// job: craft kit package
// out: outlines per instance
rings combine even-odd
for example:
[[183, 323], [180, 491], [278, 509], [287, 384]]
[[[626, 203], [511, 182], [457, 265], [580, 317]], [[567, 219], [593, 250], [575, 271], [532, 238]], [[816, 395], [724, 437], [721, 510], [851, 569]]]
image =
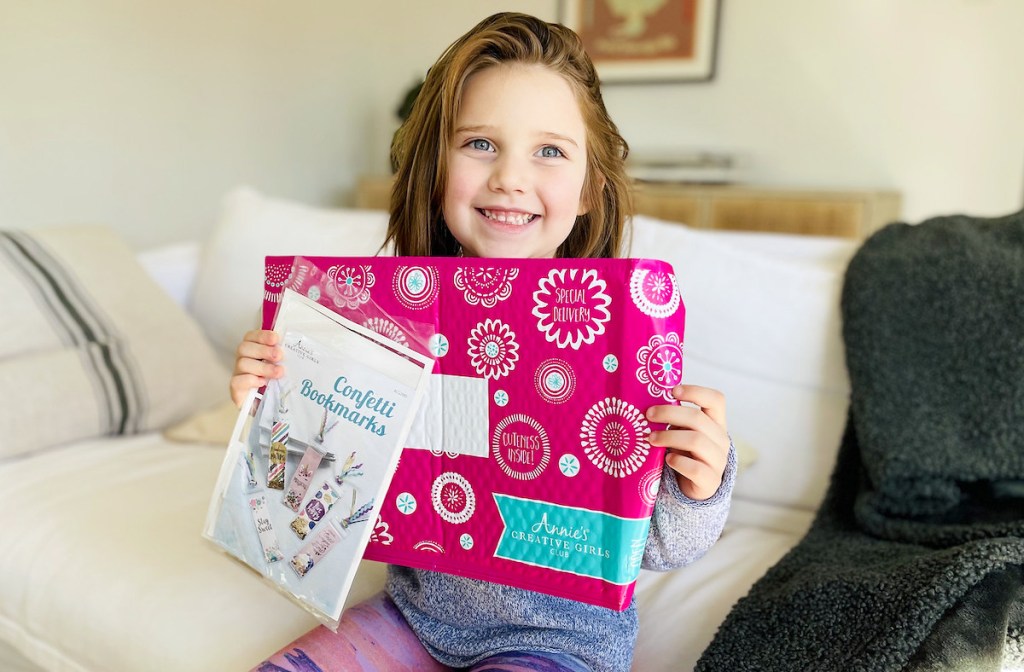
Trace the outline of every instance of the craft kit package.
[[282, 296], [295, 291], [354, 322], [434, 360], [429, 387], [371, 531], [365, 558], [506, 584], [620, 610], [628, 606], [639, 571], [664, 464], [664, 450], [646, 442], [650, 431], [665, 428], [646, 421], [645, 412], [651, 405], [675, 403], [669, 391], [682, 380], [685, 310], [670, 264], [648, 259], [554, 260], [383, 257], [347, 258], [279, 256], [266, 258], [264, 326], [272, 325]]
[[239, 415], [221, 468], [203, 535], [268, 579], [331, 628], [336, 628], [358, 564], [364, 552], [417, 409], [425, 394], [433, 360], [347, 320], [298, 294], [285, 293], [274, 327], [281, 335], [286, 376], [268, 384], [262, 396], [253, 390]]

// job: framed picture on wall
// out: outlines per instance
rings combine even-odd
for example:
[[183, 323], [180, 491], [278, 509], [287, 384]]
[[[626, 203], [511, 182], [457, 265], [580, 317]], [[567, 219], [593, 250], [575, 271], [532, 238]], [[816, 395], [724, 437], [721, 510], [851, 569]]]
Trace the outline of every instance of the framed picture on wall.
[[721, 0], [562, 0], [560, 6], [560, 21], [579, 33], [603, 83], [632, 83], [707, 81], [713, 79], [720, 8]]

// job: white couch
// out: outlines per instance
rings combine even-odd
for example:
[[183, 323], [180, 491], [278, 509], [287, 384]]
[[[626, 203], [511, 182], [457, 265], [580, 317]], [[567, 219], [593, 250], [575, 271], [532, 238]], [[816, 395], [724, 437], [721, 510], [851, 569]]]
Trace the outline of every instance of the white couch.
[[[226, 196], [222, 215], [208, 239], [144, 252], [134, 261], [99, 259], [98, 267], [135, 288], [114, 298], [123, 305], [146, 305], [176, 321], [158, 324], [129, 312], [123, 317], [156, 350], [154, 369], [142, 377], [153, 401], [174, 409], [127, 436], [103, 437], [86, 423], [74, 437], [64, 425], [83, 409], [65, 409], [33, 422], [61, 431], [37, 431], [22, 445], [0, 451], [0, 506], [4, 543], [0, 558], [0, 670], [246, 670], [317, 622], [254, 573], [199, 537], [222, 457], [232, 411], [222, 406], [194, 416], [227, 395], [227, 365], [240, 334], [255, 324], [261, 299], [263, 254], [373, 254], [382, 237], [387, 215], [381, 212], [320, 210], [269, 198], [244, 187]], [[856, 244], [838, 239], [702, 231], [638, 216], [631, 254], [665, 259], [674, 265], [687, 309], [685, 377], [727, 394], [730, 429], [744, 457], [728, 527], [717, 545], [694, 565], [668, 574], [641, 573], [636, 593], [642, 619], [634, 670], [690, 670], [733, 603], [802, 536], [824, 491], [845, 418], [848, 389], [839, 334], [838, 297], [844, 268]], [[0, 384], [30, 385], [40, 379], [19, 353], [0, 350]], [[348, 603], [375, 593], [382, 585], [384, 566], [365, 562]], [[65, 230], [47, 239], [76, 258], [89, 254]], [[14, 427], [25, 421], [24, 410], [0, 409], [0, 427]], [[25, 305], [4, 297], [8, 323], [21, 321], [11, 307]], [[92, 275], [82, 271], [78, 279], [89, 291]], [[19, 286], [0, 272], [0, 288]], [[170, 383], [171, 393], [154, 390]]]

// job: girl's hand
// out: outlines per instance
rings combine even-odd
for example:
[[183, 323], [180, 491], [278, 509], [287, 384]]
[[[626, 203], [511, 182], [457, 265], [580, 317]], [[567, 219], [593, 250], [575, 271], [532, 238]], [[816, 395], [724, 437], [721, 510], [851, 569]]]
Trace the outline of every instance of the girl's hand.
[[281, 360], [283, 353], [278, 345], [279, 337], [277, 333], [271, 330], [254, 330], [246, 333], [236, 351], [236, 358], [233, 375], [230, 381], [230, 390], [232, 401], [240, 408], [250, 389], [265, 386], [270, 379], [277, 379], [284, 375], [284, 367], [275, 363]]
[[656, 405], [648, 410], [647, 417], [650, 421], [669, 424], [666, 430], [651, 432], [647, 440], [653, 445], [666, 448], [666, 464], [674, 470], [681, 492], [692, 500], [704, 501], [714, 495], [721, 484], [728, 459], [730, 443], [726, 427], [725, 396], [717, 390], [693, 385], [676, 385], [671, 394], [685, 405]]

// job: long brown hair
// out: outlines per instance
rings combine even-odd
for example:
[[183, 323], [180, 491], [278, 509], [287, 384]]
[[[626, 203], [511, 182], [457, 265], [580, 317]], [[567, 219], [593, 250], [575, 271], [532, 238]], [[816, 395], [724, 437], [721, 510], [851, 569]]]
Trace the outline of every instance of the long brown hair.
[[491, 15], [449, 46], [428, 72], [410, 114], [396, 134], [392, 148], [392, 164], [397, 167], [391, 198], [391, 212], [386, 244], [393, 242], [396, 254], [403, 256], [456, 256], [460, 247], [443, 220], [442, 203], [448, 175], [447, 159], [465, 83], [472, 74], [500, 64], [514, 63], [545, 66], [565, 78], [575, 93], [587, 131], [587, 172], [581, 198], [588, 211], [578, 217], [569, 235], [556, 251], [559, 258], [602, 258], [620, 256], [624, 243], [626, 219], [631, 212], [631, 199], [624, 163], [629, 147], [606, 111], [596, 71], [578, 36], [568, 28], [523, 14], [510, 12]]

